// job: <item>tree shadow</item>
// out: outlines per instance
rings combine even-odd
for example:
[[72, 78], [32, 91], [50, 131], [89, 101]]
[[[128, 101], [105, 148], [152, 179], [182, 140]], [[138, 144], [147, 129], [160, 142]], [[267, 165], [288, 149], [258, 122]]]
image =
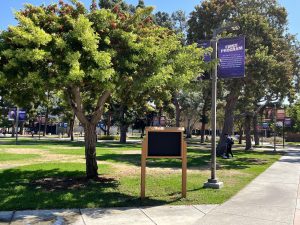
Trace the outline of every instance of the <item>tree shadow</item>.
[[44, 170], [31, 170], [9, 169], [0, 172], [0, 210], [14, 210], [37, 209], [70, 208], [110, 207], [136, 206], [153, 205], [159, 205], [166, 204], [166, 201], [158, 200], [149, 198], [144, 201], [141, 201], [138, 195], [127, 194], [126, 192], [122, 193], [119, 189], [120, 184], [118, 180], [110, 179], [88, 180], [84, 179], [85, 173], [82, 171], [62, 171], [58, 169]]
[[16, 145], [16, 146], [20, 145], [33, 145], [31, 146], [40, 145], [60, 145], [72, 147], [82, 147], [84, 146], [84, 142], [78, 141], [79, 142], [75, 141], [74, 142], [63, 140], [49, 140], [41, 139], [43, 140], [33, 139], [27, 139], [19, 140], [17, 145], [16, 144], [15, 139], [13, 139], [9, 140], [1, 141], [0, 143], [4, 145]]
[[[263, 155], [282, 155], [283, 152], [259, 151], [261, 152], [254, 151], [249, 152], [238, 150], [234, 150], [234, 158], [227, 159], [219, 158], [217, 160], [217, 169], [246, 169], [256, 165], [263, 165], [268, 163], [269, 161], [265, 159], [259, 159]], [[194, 150], [188, 149], [188, 155], [187, 160], [188, 168], [203, 170], [207, 170], [209, 168], [211, 159], [210, 150]], [[141, 166], [141, 154], [120, 154], [116, 153], [114, 154], [104, 154], [97, 157], [97, 160], [103, 161], [107, 161], [119, 163], [123, 163], [136, 166]], [[151, 158], [147, 158], [147, 167], [168, 168], [181, 168], [182, 164], [180, 159], [175, 159], [161, 158], [157, 159]]]
[[[25, 140], [20, 140], [18, 141], [18, 145], [59, 145], [73, 147], [83, 147], [85, 146], [83, 141], [79, 141], [59, 140], [49, 140], [41, 139], [43, 140], [33, 139], [27, 139]], [[139, 143], [130, 143], [122, 144], [116, 141], [107, 141], [103, 142], [97, 142], [96, 147], [113, 148], [119, 148], [123, 147], [128, 148], [137, 148], [141, 146], [141, 144]], [[10, 145], [16, 145], [15, 139], [11, 139], [11, 140], [0, 141], [1, 144]]]
[[98, 142], [97, 145], [97, 147], [108, 148], [141, 148], [141, 144], [139, 143], [130, 143], [122, 144], [118, 142]]
[[[102, 161], [110, 161], [118, 163], [123, 163], [136, 166], [140, 166], [141, 164], [141, 154], [120, 154], [117, 153], [113, 154], [105, 154], [98, 156], [97, 155], [97, 160]], [[148, 158], [147, 161], [147, 167], [151, 167], [170, 168], [180, 168], [182, 167], [182, 163], [181, 159], [161, 158]], [[188, 166], [192, 167], [196, 167], [200, 165], [206, 165], [210, 160], [210, 155], [206, 154], [202, 154], [200, 155], [192, 155], [188, 156]]]
[[261, 156], [265, 155], [274, 156], [279, 155], [283, 155], [284, 153], [285, 152], [261, 151], [253, 151], [235, 150], [234, 152], [233, 150], [234, 157], [229, 159], [225, 159], [221, 158], [218, 159], [221, 165], [219, 169], [246, 169], [256, 165], [265, 165], [269, 163], [269, 159], [262, 159]]

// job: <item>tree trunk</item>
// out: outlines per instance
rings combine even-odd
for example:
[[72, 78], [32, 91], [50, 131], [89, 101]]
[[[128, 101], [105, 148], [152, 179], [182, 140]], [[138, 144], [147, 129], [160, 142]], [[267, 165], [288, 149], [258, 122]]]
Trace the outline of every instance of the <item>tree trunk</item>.
[[112, 116], [110, 112], [108, 116], [107, 131], [106, 129], [107, 133], [108, 137], [110, 134], [111, 120], [111, 118]]
[[128, 127], [127, 123], [126, 125], [125, 115], [125, 111], [124, 106], [121, 106], [120, 111], [120, 143], [125, 144], [126, 142], [126, 135]]
[[47, 107], [45, 117], [45, 121], [43, 133], [43, 136], [45, 136], [47, 132], [48, 119], [49, 115], [49, 108], [47, 104]]
[[191, 119], [187, 119], [187, 123], [186, 136], [187, 138], [191, 138], [191, 123], [190, 125]]
[[70, 140], [73, 141], [74, 141], [74, 132], [75, 118], [75, 113], [70, 121], [70, 126], [69, 130], [68, 137], [70, 137]]
[[14, 120], [12, 127], [12, 133], [11, 137], [15, 137], [16, 127], [16, 123]]
[[159, 122], [159, 126], [161, 123], [162, 111], [162, 107], [160, 107], [159, 110], [158, 114]]
[[125, 144], [126, 144], [126, 137], [128, 126], [125, 124], [121, 124], [120, 129], [120, 143]]
[[201, 125], [201, 138], [200, 142], [203, 143], [204, 143], [205, 139], [205, 132], [207, 120], [206, 111], [207, 104], [206, 102], [208, 101], [205, 101], [202, 111], [202, 115], [201, 116], [202, 120]]
[[206, 124], [203, 122], [202, 121], [201, 128], [201, 143], [204, 143], [205, 137], [205, 132]]
[[173, 103], [175, 107], [175, 113], [176, 127], [179, 127], [180, 125], [180, 114], [181, 112], [179, 103], [177, 98], [175, 96]]
[[250, 150], [252, 148], [251, 135], [251, 116], [247, 115], [245, 119], [245, 131], [246, 145], [245, 150]]
[[34, 137], [35, 125], [34, 120], [32, 120], [31, 122], [30, 120], [31, 128], [31, 136]]
[[66, 94], [69, 103], [80, 122], [84, 125], [85, 137], [85, 145], [86, 167], [86, 173], [87, 179], [92, 179], [98, 177], [98, 169], [96, 157], [96, 145], [97, 141], [96, 126], [102, 115], [104, 105], [107, 99], [110, 95], [110, 92], [106, 91], [98, 98], [96, 106], [96, 110], [93, 114], [93, 116], [86, 117], [82, 104], [82, 101], [80, 93], [80, 88], [76, 86], [72, 86], [67, 88]]
[[256, 113], [253, 118], [252, 125], [253, 123], [253, 130], [254, 136], [255, 146], [259, 146], [260, 142], [259, 137], [259, 133], [257, 128], [258, 124], [257, 115]]
[[96, 124], [89, 123], [84, 125], [85, 137], [85, 146], [86, 166], [86, 174], [88, 179], [98, 178], [98, 169], [96, 157], [96, 145], [97, 141], [96, 128]]
[[143, 138], [145, 134], [144, 131], [145, 133], [145, 127], [144, 125], [141, 129], [141, 138]]
[[239, 126], [239, 144], [242, 144], [243, 132], [243, 126]]
[[24, 121], [20, 122], [20, 135], [24, 135], [24, 122], [22, 122]]
[[225, 116], [223, 127], [219, 143], [223, 143], [225, 139], [225, 134], [227, 134], [232, 135], [234, 124], [234, 111], [238, 100], [238, 96], [236, 91], [231, 91], [229, 95], [228, 95], [226, 99]]

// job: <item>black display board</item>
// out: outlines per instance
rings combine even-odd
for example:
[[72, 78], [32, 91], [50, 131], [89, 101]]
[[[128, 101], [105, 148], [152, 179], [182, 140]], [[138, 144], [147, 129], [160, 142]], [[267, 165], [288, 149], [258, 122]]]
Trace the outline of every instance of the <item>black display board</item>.
[[182, 132], [161, 132], [149, 131], [148, 134], [148, 155], [149, 157], [153, 156], [172, 157], [181, 157], [181, 153], [182, 142], [181, 144], [182, 139], [181, 134], [182, 136]]

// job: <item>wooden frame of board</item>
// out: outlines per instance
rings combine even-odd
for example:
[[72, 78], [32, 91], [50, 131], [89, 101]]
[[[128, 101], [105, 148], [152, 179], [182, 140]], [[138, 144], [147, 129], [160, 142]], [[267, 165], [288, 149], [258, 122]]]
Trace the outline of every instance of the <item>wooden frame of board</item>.
[[[184, 139], [183, 134], [184, 128], [180, 127], [147, 127], [146, 130], [146, 136], [143, 141], [142, 144], [141, 166], [141, 199], [145, 199], [146, 179], [146, 164], [147, 158], [178, 158], [182, 160], [182, 198], [186, 198], [187, 184], [186, 186], [187, 180], [187, 145]], [[179, 155], [174, 156], [170, 155], [149, 155], [148, 147], [149, 143], [149, 132], [160, 133], [160, 132], [169, 133], [180, 133], [180, 146], [181, 154]]]

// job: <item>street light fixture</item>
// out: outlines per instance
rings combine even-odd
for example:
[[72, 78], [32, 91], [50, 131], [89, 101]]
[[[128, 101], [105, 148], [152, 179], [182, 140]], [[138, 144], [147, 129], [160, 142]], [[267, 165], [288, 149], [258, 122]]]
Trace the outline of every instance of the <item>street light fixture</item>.
[[[223, 182], [221, 182], [217, 179], [216, 174], [216, 112], [217, 90], [218, 68], [217, 62], [213, 68], [212, 75], [212, 119], [211, 123], [212, 131], [211, 155], [211, 177], [205, 184], [204, 182], [204, 187], [207, 188], [219, 189], [223, 187]], [[211, 58], [215, 60], [218, 59], [217, 50], [218, 40], [217, 36], [221, 33], [226, 30], [237, 30], [239, 29], [239, 25], [235, 23], [231, 23], [227, 25], [219, 27], [219, 28], [213, 30], [213, 38], [211, 41], [213, 49], [213, 54]]]

